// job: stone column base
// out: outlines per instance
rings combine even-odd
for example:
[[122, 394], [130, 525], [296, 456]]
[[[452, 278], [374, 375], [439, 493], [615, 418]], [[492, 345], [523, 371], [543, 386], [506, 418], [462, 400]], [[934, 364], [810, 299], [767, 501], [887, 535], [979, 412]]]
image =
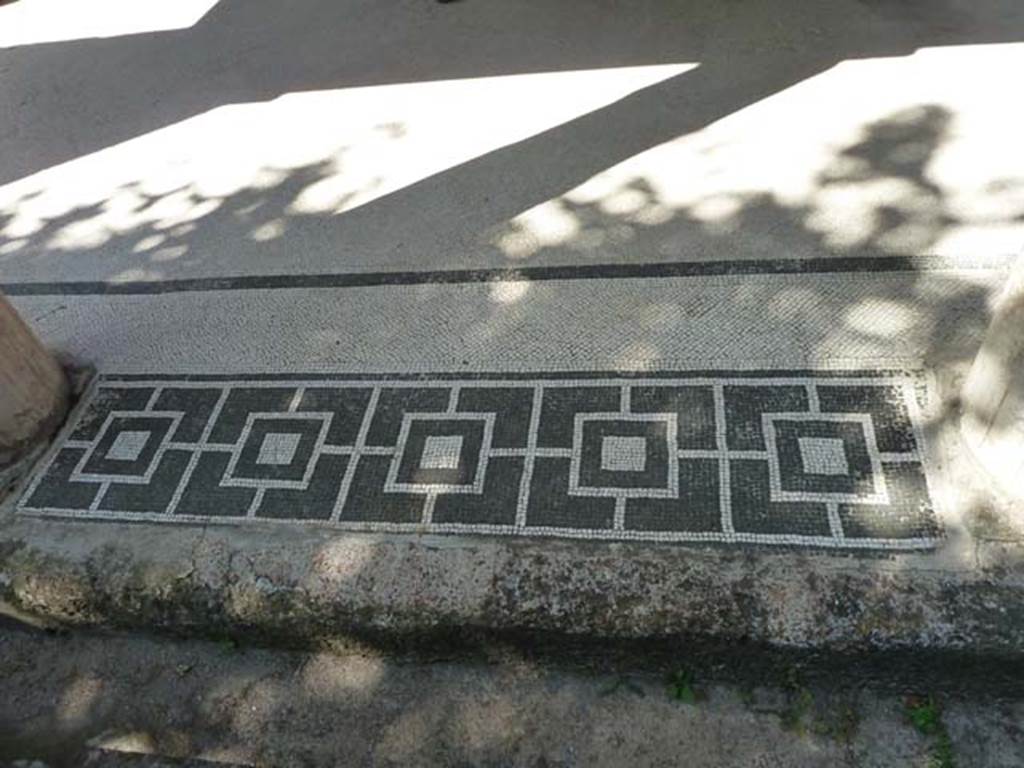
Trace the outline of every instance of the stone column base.
[[1020, 258], [996, 307], [989, 329], [967, 377], [962, 394], [963, 412], [961, 426], [963, 436], [975, 456], [1003, 491], [1024, 500], [1024, 257]]
[[18, 463], [56, 430], [65, 414], [68, 400], [68, 388], [65, 375], [54, 357], [47, 351], [5, 298], [0, 294], [0, 481], [14, 472]]

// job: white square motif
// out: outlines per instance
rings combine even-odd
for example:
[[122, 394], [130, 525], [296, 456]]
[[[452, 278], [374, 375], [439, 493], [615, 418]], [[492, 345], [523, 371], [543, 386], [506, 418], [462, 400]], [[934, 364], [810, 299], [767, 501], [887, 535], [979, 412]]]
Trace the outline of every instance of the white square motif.
[[459, 465], [459, 459], [462, 451], [463, 437], [456, 435], [449, 436], [427, 436], [425, 439], [420, 463], [420, 467], [424, 469], [457, 469]]
[[108, 450], [105, 458], [120, 461], [134, 461], [138, 459], [152, 434], [147, 431], [138, 431], [126, 430], [118, 434]]
[[601, 466], [602, 470], [640, 472], [646, 468], [647, 452], [647, 441], [645, 437], [631, 436], [605, 436], [602, 441], [601, 456]]
[[293, 433], [271, 433], [265, 434], [255, 463], [266, 465], [288, 465], [292, 463], [301, 438], [301, 434]]
[[849, 470], [843, 440], [835, 438], [811, 437], [798, 437], [800, 455], [804, 472], [808, 474], [821, 475], [849, 475]]

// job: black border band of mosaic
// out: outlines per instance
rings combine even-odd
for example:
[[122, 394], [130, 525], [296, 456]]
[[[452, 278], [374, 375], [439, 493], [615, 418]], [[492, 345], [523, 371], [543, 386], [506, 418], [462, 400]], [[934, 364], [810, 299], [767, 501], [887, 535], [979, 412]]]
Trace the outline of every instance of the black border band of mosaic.
[[603, 541], [684, 542], [895, 551], [934, 548], [943, 537], [925, 475], [920, 428], [921, 375], [911, 371], [718, 371], [391, 375], [102, 376], [95, 382], [18, 502], [19, 515], [176, 523], [263, 522], [325, 525], [355, 531], [555, 537]]
[[861, 256], [837, 256], [808, 258], [655, 262], [628, 264], [586, 264], [452, 270], [430, 270], [233, 276], [157, 280], [40, 282], [28, 281], [0, 283], [0, 290], [11, 296], [138, 295], [153, 295], [188, 292], [295, 289], [300, 288], [335, 289], [389, 286], [451, 285], [513, 281], [523, 282], [635, 279], [699, 278], [723, 276], [866, 273], [870, 274], [903, 273], [974, 269], [1006, 269], [1015, 262], [1014, 254], [971, 258], [949, 258], [935, 255], [905, 256], [877, 254]]

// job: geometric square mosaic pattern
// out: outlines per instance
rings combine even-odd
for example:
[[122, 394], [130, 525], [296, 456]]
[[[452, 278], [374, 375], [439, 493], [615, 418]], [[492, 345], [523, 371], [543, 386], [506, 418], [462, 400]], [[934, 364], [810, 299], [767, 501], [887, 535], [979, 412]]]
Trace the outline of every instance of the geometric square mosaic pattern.
[[591, 539], [890, 550], [932, 548], [941, 537], [923, 468], [914, 377], [887, 373], [667, 374], [451, 375], [403, 377], [175, 378], [101, 377], [19, 501], [20, 514], [190, 523], [282, 521], [370, 531], [563, 537]]

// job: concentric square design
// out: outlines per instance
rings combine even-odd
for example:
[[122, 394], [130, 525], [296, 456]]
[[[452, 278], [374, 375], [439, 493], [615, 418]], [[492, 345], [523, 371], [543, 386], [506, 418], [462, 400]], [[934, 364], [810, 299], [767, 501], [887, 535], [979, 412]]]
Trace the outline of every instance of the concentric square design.
[[154, 436], [151, 431], [133, 430], [125, 430], [118, 433], [106, 454], [106, 459], [121, 462], [135, 462], [146, 449]]
[[398, 439], [398, 449], [394, 456], [384, 488], [385, 492], [427, 494], [450, 493], [481, 493], [494, 426], [494, 415], [447, 414], [443, 415], [423, 414], [406, 414]]
[[798, 443], [799, 451], [803, 472], [814, 475], [848, 475], [850, 471], [843, 440], [838, 438], [806, 437], [798, 437]]
[[611, 496], [617, 498], [674, 498], [678, 496], [678, 466], [675, 456], [677, 414], [657, 414], [581, 413], [575, 417], [573, 452], [570, 468], [569, 494], [583, 496]]
[[864, 372], [669, 372], [564, 374], [269, 377], [103, 377], [98, 381], [18, 502], [18, 514], [121, 520], [314, 523], [361, 531], [563, 537], [599, 540], [892, 550], [933, 548], [943, 537], [928, 489], [923, 446], [918, 431], [924, 389], [915, 374]]
[[764, 414], [764, 431], [769, 448], [768, 457], [771, 497], [775, 501], [858, 503], [865, 504], [888, 504], [888, 496], [871, 418], [865, 415], [837, 414], [789, 413], [791, 414]]
[[303, 434], [288, 432], [266, 432], [263, 437], [255, 463], [259, 465], [272, 465], [279, 466], [292, 464], [302, 440]]
[[421, 455], [420, 466], [425, 469], [458, 469], [462, 457], [464, 438], [458, 435], [446, 436], [439, 436], [431, 435], [426, 437]]
[[636, 437], [613, 435], [607, 435], [601, 439], [601, 459], [600, 466], [601, 470], [617, 472], [643, 472], [647, 465], [647, 454], [648, 442], [646, 438], [641, 436]]
[[328, 413], [299, 413], [253, 412], [248, 415], [240, 440], [227, 465], [221, 485], [226, 486], [262, 488], [306, 488], [315, 468], [314, 455], [321, 450], [330, 426], [332, 415]]
[[114, 479], [124, 482], [148, 482], [156, 466], [158, 457], [169, 434], [177, 425], [180, 420], [180, 413], [117, 412], [108, 414], [95, 445], [86, 453], [71, 476], [73, 481], [108, 480]]

